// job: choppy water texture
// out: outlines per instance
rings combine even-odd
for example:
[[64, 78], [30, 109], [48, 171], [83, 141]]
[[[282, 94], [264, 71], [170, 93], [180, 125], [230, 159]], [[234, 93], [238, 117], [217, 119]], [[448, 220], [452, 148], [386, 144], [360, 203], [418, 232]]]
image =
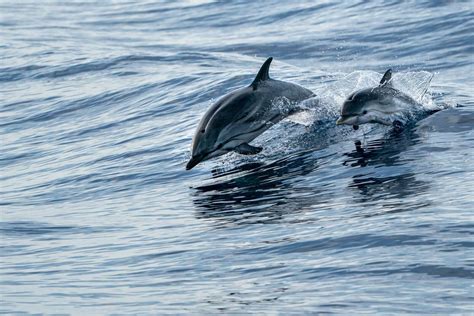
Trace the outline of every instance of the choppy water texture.
[[[0, 93], [1, 313], [145, 314], [154, 313], [308, 312], [402, 314], [473, 314], [474, 244], [474, 160], [474, 76], [473, 65], [474, 22], [473, 1], [287, 2], [276, 1], [88, 2], [4, 1], [0, 3]], [[190, 172], [184, 170], [194, 129], [206, 109], [221, 95], [249, 83], [267, 56], [275, 57], [270, 76], [302, 85], [319, 94], [309, 110], [268, 130], [254, 142], [265, 147], [262, 153], [251, 158], [232, 154], [200, 164]], [[435, 74], [423, 105], [445, 108], [433, 115], [418, 117], [400, 134], [386, 127], [367, 125], [357, 131], [334, 124], [341, 102], [353, 88], [371, 86], [391, 66], [398, 86], [415, 94], [429, 74]]]

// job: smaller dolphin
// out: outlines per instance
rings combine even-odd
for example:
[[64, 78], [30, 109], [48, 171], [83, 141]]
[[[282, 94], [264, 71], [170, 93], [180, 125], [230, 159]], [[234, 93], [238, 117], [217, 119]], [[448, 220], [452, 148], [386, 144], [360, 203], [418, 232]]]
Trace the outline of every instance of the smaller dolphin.
[[259, 153], [263, 148], [249, 145], [250, 142], [269, 128], [289, 115], [293, 114], [296, 110], [286, 110], [277, 106], [274, 102], [280, 100], [291, 105], [315, 96], [312, 91], [292, 83], [271, 79], [268, 74], [272, 56], [264, 62], [254, 80], [249, 86], [234, 91], [224, 96], [211, 106], [201, 119], [194, 136], [192, 146], [192, 156], [186, 166], [188, 171], [202, 161], [234, 151], [240, 154], [251, 155]]
[[335, 124], [342, 125], [340, 124], [352, 125], [356, 131], [359, 125], [369, 123], [379, 123], [385, 125], [392, 125], [398, 129], [404, 124], [400, 121], [403, 114], [417, 106], [421, 109], [421, 104], [416, 101], [411, 97], [404, 93], [394, 88], [391, 81], [392, 75], [391, 69], [388, 69], [383, 76], [378, 86], [374, 88], [363, 89], [352, 93], [345, 101], [342, 108], [341, 115]]

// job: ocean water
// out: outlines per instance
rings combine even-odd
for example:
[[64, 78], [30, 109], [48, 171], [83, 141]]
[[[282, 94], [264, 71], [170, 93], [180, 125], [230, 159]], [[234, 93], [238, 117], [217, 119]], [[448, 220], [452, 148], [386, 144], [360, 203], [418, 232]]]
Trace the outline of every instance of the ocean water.
[[[468, 1], [168, 1], [0, 1], [0, 312], [8, 314], [82, 314], [291, 313], [468, 315], [474, 313], [474, 151], [474, 2]], [[194, 129], [207, 108], [220, 96], [250, 83], [266, 57], [274, 56], [270, 76], [305, 86], [318, 94], [307, 111], [279, 123], [254, 141], [265, 149], [253, 157], [231, 154], [202, 163], [190, 171], [185, 171]], [[354, 89], [374, 85], [388, 67], [393, 69], [399, 89], [416, 96], [433, 75], [423, 106], [442, 109], [434, 114], [415, 116], [402, 132], [375, 125], [364, 125], [357, 131], [334, 124], [343, 99]]]

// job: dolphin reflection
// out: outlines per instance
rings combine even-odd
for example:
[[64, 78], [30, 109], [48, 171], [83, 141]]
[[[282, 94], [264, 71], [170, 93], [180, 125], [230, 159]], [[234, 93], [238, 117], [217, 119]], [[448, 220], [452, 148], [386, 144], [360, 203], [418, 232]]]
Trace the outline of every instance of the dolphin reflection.
[[[354, 192], [354, 201], [361, 204], [376, 206], [367, 208], [371, 211], [362, 215], [368, 217], [377, 215], [381, 213], [394, 213], [412, 210], [429, 205], [429, 200], [415, 198], [429, 189], [429, 182], [417, 179], [416, 172], [411, 169], [409, 162], [415, 160], [408, 158], [401, 159], [401, 153], [420, 142], [420, 138], [415, 129], [411, 128], [400, 131], [392, 131], [384, 138], [370, 141], [363, 147], [360, 141], [355, 141], [355, 150], [344, 154], [347, 158], [342, 165], [353, 167], [359, 167], [360, 172], [352, 177], [352, 181], [348, 186], [349, 191]], [[380, 211], [374, 211], [375, 207]]]
[[331, 195], [318, 187], [300, 186], [299, 181], [319, 167], [315, 153], [306, 151], [289, 156], [269, 164], [257, 163], [247, 164], [223, 173], [214, 170], [212, 182], [195, 188], [194, 197], [194, 203], [197, 207], [197, 217], [230, 223], [267, 223], [280, 220], [288, 213], [294, 214], [300, 212], [306, 207], [325, 202]]

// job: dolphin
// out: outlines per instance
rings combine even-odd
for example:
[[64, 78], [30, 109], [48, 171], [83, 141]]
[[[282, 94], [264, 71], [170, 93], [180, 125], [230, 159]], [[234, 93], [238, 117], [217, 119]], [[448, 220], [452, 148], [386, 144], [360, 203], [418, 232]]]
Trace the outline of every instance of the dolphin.
[[253, 155], [259, 153], [263, 148], [250, 145], [249, 143], [269, 128], [297, 110], [283, 109], [277, 105], [279, 100], [288, 105], [294, 104], [314, 96], [312, 91], [292, 83], [271, 79], [269, 75], [269, 68], [273, 58], [271, 57], [264, 62], [254, 80], [250, 85], [231, 92], [221, 98], [207, 110], [199, 123], [192, 142], [192, 156], [186, 166], [186, 170], [190, 170], [200, 162], [234, 151], [244, 155]]
[[[383, 76], [378, 86], [373, 88], [364, 89], [351, 93], [342, 106], [341, 115], [335, 124], [342, 125], [340, 124], [353, 125], [353, 129], [358, 129], [358, 125], [369, 123], [379, 123], [385, 125], [392, 125], [396, 128], [400, 128], [403, 125], [402, 120], [403, 113], [407, 113], [411, 109], [415, 108], [422, 109], [422, 105], [406, 94], [394, 88], [392, 84], [392, 70], [388, 69]], [[427, 91], [424, 89], [423, 94]]]

